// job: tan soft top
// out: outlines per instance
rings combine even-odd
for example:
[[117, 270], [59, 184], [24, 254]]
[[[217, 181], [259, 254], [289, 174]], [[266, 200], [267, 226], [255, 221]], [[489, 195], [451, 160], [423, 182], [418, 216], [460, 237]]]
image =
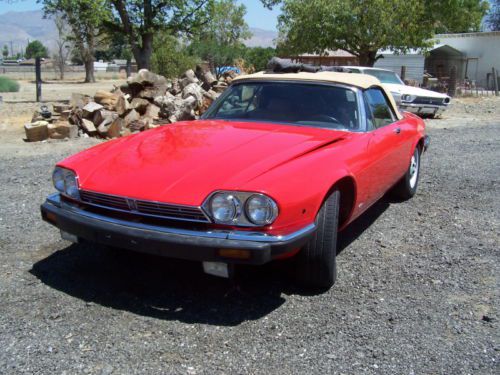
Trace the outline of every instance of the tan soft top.
[[232, 82], [247, 80], [270, 81], [268, 80], [303, 81], [327, 82], [343, 84], [357, 87], [365, 89], [375, 86], [382, 88], [389, 99], [396, 114], [399, 119], [403, 118], [399, 112], [397, 106], [393, 97], [389, 90], [375, 77], [367, 74], [348, 73], [321, 71], [314, 73], [305, 72], [293, 73], [272, 73], [260, 72], [248, 75], [241, 75], [235, 78]]

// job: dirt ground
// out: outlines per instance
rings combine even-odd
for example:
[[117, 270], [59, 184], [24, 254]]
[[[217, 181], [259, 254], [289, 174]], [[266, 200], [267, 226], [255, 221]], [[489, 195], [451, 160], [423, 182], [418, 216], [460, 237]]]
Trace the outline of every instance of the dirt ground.
[[[327, 293], [312, 295], [291, 285], [282, 264], [241, 268], [237, 280], [237, 289], [226, 281], [202, 274], [200, 264], [131, 253], [111, 254], [96, 246], [73, 245], [61, 239], [57, 230], [40, 219], [39, 206], [52, 190], [50, 174], [55, 162], [101, 141], [93, 139], [24, 143], [22, 125], [36, 105], [23, 103], [3, 103], [0, 107], [0, 292], [0, 373], [67, 374], [171, 374], [256, 373], [415, 374], [498, 374], [500, 370], [499, 289], [500, 207], [500, 102], [499, 98], [455, 100], [442, 119], [426, 120], [432, 145], [423, 158], [419, 191], [413, 199], [404, 203], [385, 198], [340, 234], [338, 262], [339, 272], [337, 284]], [[79, 87], [79, 92], [93, 93], [98, 85], [110, 88], [109, 80], [92, 87]], [[59, 92], [70, 95], [74, 88], [61, 88]]]

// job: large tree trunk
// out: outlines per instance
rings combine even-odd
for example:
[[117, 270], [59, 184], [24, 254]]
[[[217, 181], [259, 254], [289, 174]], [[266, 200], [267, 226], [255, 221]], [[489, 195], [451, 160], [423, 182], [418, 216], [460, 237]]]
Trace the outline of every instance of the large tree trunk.
[[94, 69], [94, 60], [93, 56], [87, 56], [84, 61], [85, 71], [85, 83], [91, 83], [95, 82]]
[[142, 69], [146, 69], [151, 70], [151, 60], [153, 49], [153, 34], [149, 33], [144, 33], [146, 34], [141, 35], [142, 42], [142, 46], [132, 46], [132, 51], [137, 64], [139, 70]]
[[377, 59], [377, 50], [373, 51], [367, 50], [359, 53], [358, 57], [360, 66], [373, 67]]

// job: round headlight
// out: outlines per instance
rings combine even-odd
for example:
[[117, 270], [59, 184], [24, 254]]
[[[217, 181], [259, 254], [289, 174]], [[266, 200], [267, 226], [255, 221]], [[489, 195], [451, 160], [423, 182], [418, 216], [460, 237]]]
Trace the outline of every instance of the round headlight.
[[217, 193], [211, 198], [210, 203], [210, 210], [215, 221], [221, 223], [231, 223], [239, 214], [240, 207], [240, 203], [238, 199], [233, 195], [229, 193]]
[[52, 178], [54, 187], [60, 192], [64, 192], [64, 174], [62, 169], [56, 167], [53, 173]]
[[276, 219], [278, 212], [278, 208], [275, 202], [270, 198], [264, 195], [256, 195], [250, 196], [246, 202], [245, 208], [246, 214], [249, 220], [253, 223], [257, 225], [267, 225], [272, 223]]
[[70, 197], [75, 199], [79, 199], [79, 193], [78, 184], [76, 178], [76, 177], [73, 172], [69, 171], [67, 171], [65, 175], [65, 191], [66, 195]]

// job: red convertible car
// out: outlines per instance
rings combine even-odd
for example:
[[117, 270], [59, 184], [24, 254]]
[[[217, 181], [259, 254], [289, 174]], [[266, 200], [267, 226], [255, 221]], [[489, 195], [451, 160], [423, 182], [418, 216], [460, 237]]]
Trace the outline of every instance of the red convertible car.
[[63, 238], [77, 242], [83, 240], [176, 258], [201, 261], [206, 272], [227, 277], [235, 264], [259, 264], [292, 257], [298, 280], [308, 286], [326, 288], [332, 286], [336, 278], [336, 234], [391, 189], [404, 199], [412, 197], [417, 189], [421, 156], [429, 144], [423, 121], [414, 114], [399, 112], [390, 93], [376, 78], [366, 75], [330, 72], [270, 74], [262, 72], [237, 78], [232, 84], [199, 120], [172, 124], [104, 143], [70, 157], [57, 164], [53, 173], [53, 180], [57, 193], [49, 196], [41, 208], [43, 219], [59, 228]]

